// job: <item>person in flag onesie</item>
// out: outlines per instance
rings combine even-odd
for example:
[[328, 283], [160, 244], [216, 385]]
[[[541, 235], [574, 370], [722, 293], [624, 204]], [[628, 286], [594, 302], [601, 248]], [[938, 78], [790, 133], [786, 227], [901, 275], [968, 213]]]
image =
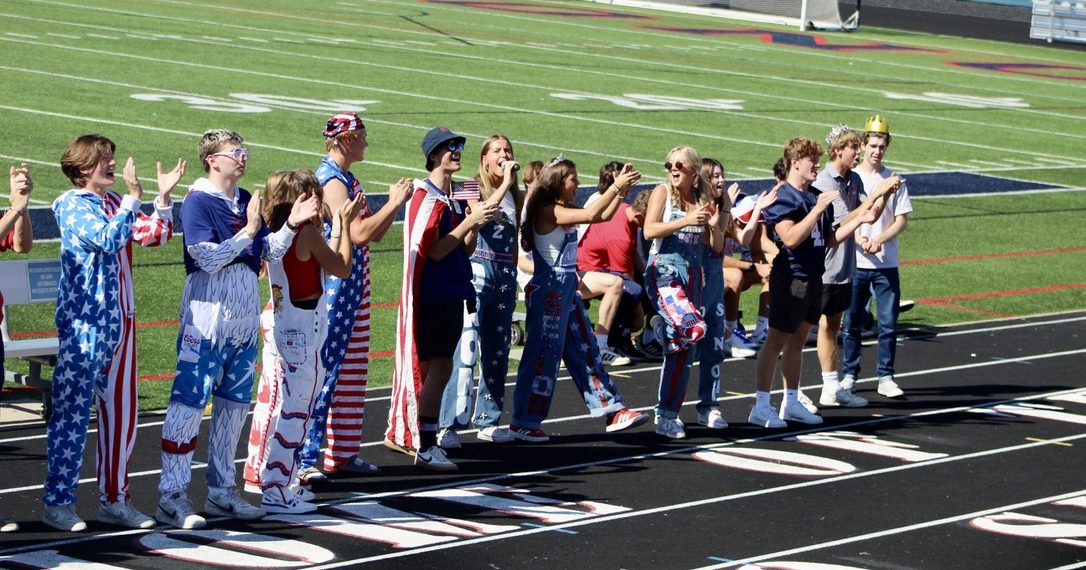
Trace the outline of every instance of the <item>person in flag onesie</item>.
[[289, 249], [299, 225], [319, 214], [319, 201], [314, 195], [295, 201], [286, 222], [279, 231], [270, 234], [261, 219], [261, 199], [236, 185], [245, 173], [250, 155], [240, 134], [226, 129], [206, 130], [197, 146], [206, 177], [198, 178], [190, 187], [181, 207], [186, 277], [181, 302], [177, 368], [162, 429], [161, 446], [162, 470], [159, 484], [160, 500], [154, 517], [160, 522], [184, 529], [202, 528], [207, 521], [195, 512], [186, 492], [192, 473], [192, 460], [206, 404], [213, 397], [206, 476], [208, 494], [204, 506], [208, 514], [246, 520], [262, 518], [266, 513], [243, 499], [237, 490], [235, 455], [252, 394], [261, 303], [258, 275], [262, 260], [279, 263]]
[[[465, 138], [444, 127], [436, 127], [427, 132], [421, 144], [429, 176], [416, 182], [404, 225], [404, 273], [397, 322], [397, 338], [390, 409], [384, 445], [414, 456], [415, 464], [423, 468], [440, 471], [454, 471], [457, 467], [437, 444], [437, 432], [442, 397], [452, 371], [452, 358], [463, 327], [464, 311], [475, 312], [475, 294], [469, 257], [475, 249], [478, 230], [498, 213], [499, 205], [481, 201], [469, 208], [462, 184], [453, 185], [452, 174], [460, 170]], [[425, 332], [419, 328], [419, 319], [425, 319]]]
[[130, 503], [128, 467], [135, 443], [137, 412], [135, 316], [131, 243], [153, 248], [165, 244], [173, 234], [171, 192], [185, 171], [185, 161], [180, 159], [174, 169], [164, 173], [159, 162], [157, 170], [158, 192], [151, 215], [140, 212], [142, 192], [133, 157], [129, 157], [122, 172], [128, 192], [123, 198], [109, 189], [115, 184], [115, 144], [106, 137], [94, 134], [79, 137], [68, 146], [60, 160], [62, 171], [75, 187], [57, 198], [52, 206], [61, 236], [61, 271], [56, 310], [59, 350], [52, 385], [53, 409], [47, 424], [47, 449], [43, 523], [69, 533], [85, 530], [86, 524], [75, 511], [76, 491], [83, 459], [92, 403], [97, 407], [98, 446], [97, 471], [100, 503], [98, 521], [137, 529], [154, 527], [154, 520], [135, 509]]
[[[477, 436], [481, 440], [499, 443], [510, 442], [512, 438], [507, 429], [499, 427], [504, 398], [504, 382], [507, 374], [513, 313], [517, 302], [516, 239], [517, 221], [522, 210], [523, 196], [518, 189], [516, 171], [520, 167], [515, 161], [511, 142], [504, 135], [496, 134], [489, 137], [481, 147], [479, 165], [475, 178], [464, 183], [464, 193], [478, 194], [467, 198], [471, 204], [481, 201], [499, 206], [498, 215], [479, 230], [475, 249], [470, 258], [474, 288], [477, 296], [476, 311], [465, 314], [463, 331], [454, 354], [454, 370], [444, 393], [439, 421], [439, 446], [445, 450], [461, 447], [457, 430], [466, 429], [471, 422], [478, 429]], [[473, 414], [471, 400], [476, 362], [481, 370]]]
[[[327, 335], [324, 272], [344, 278], [351, 272], [352, 244], [343, 231], [358, 214], [364, 199], [359, 192], [332, 213], [331, 233], [327, 243], [324, 238], [322, 221], [319, 217], [303, 222], [282, 262], [268, 262], [267, 271], [271, 295], [270, 307], [262, 316], [264, 327], [263, 367], [258, 392], [266, 404], [254, 410], [252, 433], [266, 435], [259, 441], [250, 440], [246, 469], [259, 471], [259, 488], [262, 493], [261, 508], [270, 513], [298, 514], [316, 511], [312, 493], [298, 486], [297, 456], [311, 420], [312, 401], [323, 386], [324, 371], [319, 353]], [[286, 222], [292, 203], [300, 197], [322, 197], [321, 187], [312, 172], [306, 170], [276, 171], [268, 180], [264, 194], [263, 217], [270, 231], [279, 230]]]
[[548, 414], [553, 397], [560, 359], [564, 361], [572, 379], [582, 394], [592, 417], [606, 416], [606, 432], [614, 432], [634, 427], [648, 421], [646, 415], [627, 409], [605, 369], [587, 312], [577, 293], [579, 279], [576, 271], [578, 224], [603, 222], [611, 218], [630, 189], [640, 178], [640, 173], [628, 162], [615, 176], [613, 184], [585, 209], [575, 206], [574, 201], [579, 183], [575, 164], [561, 155], [545, 165], [528, 197], [521, 230], [521, 246], [532, 255], [533, 273], [525, 292], [527, 310], [526, 325], [526, 343], [518, 370], [510, 432], [515, 439], [531, 442], [545, 442], [550, 438], [540, 426]]
[[[18, 167], [10, 166], [10, 206], [0, 218], [0, 251], [13, 251], [17, 253], [28, 253], [32, 247], [32, 230], [31, 219], [28, 212], [28, 201], [33, 185], [28, 164], [24, 162]], [[7, 533], [19, 530], [18, 523], [0, 512], [0, 532]], [[4, 376], [4, 348], [2, 336], [0, 336], [0, 377]], [[5, 315], [0, 309], [0, 323], [2, 323]], [[3, 297], [0, 293], [0, 306], [3, 306]]]
[[729, 218], [730, 204], [726, 195], [720, 198], [728, 210], [722, 211], [710, 194], [710, 183], [702, 174], [702, 159], [695, 149], [681, 145], [669, 151], [664, 167], [668, 177], [653, 189], [648, 203], [644, 227], [645, 238], [652, 241], [645, 278], [647, 290], [661, 317], [654, 320], [653, 327], [657, 338], [661, 339], [665, 352], [655, 413], [655, 432], [671, 439], [686, 438], [685, 425], [678, 416], [685, 396], [696, 345], [706, 334], [706, 323], [700, 311], [703, 274], [702, 269], [703, 246], [707, 245], [715, 252], [723, 251], [724, 229]]
[[[374, 474], [380, 469], [359, 457], [367, 391], [370, 339], [370, 273], [369, 242], [381, 242], [412, 193], [411, 179], [403, 178], [389, 187], [387, 203], [374, 214], [368, 210], [363, 186], [350, 170], [351, 166], [363, 161], [368, 144], [366, 127], [355, 112], [343, 112], [332, 116], [327, 120], [323, 133], [327, 153], [315, 172], [329, 212], [335, 212], [345, 203], [363, 195], [361, 213], [344, 229], [353, 245], [351, 273], [343, 278], [329, 273], [325, 278], [328, 334], [320, 353], [325, 371], [321, 389], [314, 402], [312, 419], [299, 458], [301, 480], [306, 483], [324, 479], [327, 473]], [[321, 468], [316, 467], [321, 447], [327, 440], [327, 448]], [[325, 237], [330, 235], [331, 221], [325, 219]]]

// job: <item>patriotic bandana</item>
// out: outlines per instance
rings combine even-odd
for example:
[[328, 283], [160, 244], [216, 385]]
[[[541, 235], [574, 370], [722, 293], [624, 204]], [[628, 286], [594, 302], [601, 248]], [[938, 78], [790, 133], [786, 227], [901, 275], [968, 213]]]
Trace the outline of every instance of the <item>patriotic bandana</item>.
[[337, 114], [333, 116], [327, 121], [325, 130], [323, 132], [324, 137], [329, 138], [333, 138], [342, 133], [348, 132], [365, 128], [363, 123], [355, 112]]

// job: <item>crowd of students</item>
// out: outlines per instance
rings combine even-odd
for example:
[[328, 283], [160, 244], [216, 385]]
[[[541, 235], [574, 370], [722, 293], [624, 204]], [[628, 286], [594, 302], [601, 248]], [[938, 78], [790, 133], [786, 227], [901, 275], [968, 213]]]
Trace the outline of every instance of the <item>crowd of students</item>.
[[[403, 274], [397, 320], [392, 395], [384, 444], [412, 456], [419, 468], [456, 471], [450, 456], [467, 429], [486, 442], [543, 442], [561, 361], [604, 432], [624, 431], [654, 420], [655, 432], [671, 440], [687, 437], [681, 411], [694, 361], [699, 362], [697, 422], [716, 430], [729, 427], [717, 404], [725, 356], [757, 356], [755, 402], [747, 421], [763, 427], [821, 423], [817, 407], [798, 390], [802, 349], [811, 325], [818, 324], [823, 406], [862, 406], [868, 402], [850, 391], [860, 368], [860, 328], [872, 292], [878, 304], [879, 395], [902, 396], [893, 375], [899, 285], [896, 242], [911, 209], [904, 182], [880, 163], [891, 140], [887, 123], [875, 115], [860, 133], [842, 125], [828, 133], [829, 162], [820, 172], [823, 146], [802, 136], [788, 141], [774, 169], [777, 185], [749, 194], [725, 182], [725, 165], [682, 145], [666, 154], [664, 182], [630, 197], [642, 174], [634, 165], [611, 162], [600, 168], [597, 190], [582, 207], [574, 202], [581, 183], [575, 163], [563, 156], [521, 165], [508, 138], [496, 133], [482, 144], [473, 179], [458, 183], [467, 138], [441, 126], [428, 131], [420, 144], [427, 177], [391, 184], [385, 206], [372, 212], [351, 167], [364, 160], [367, 128], [355, 113], [340, 113], [327, 120], [323, 134], [328, 154], [315, 170], [275, 171], [260, 195], [239, 188], [250, 154], [240, 134], [223, 128], [205, 132], [196, 150], [205, 175], [190, 185], [181, 207], [186, 279], [180, 305], [177, 369], [161, 435], [160, 499], [152, 519], [132, 507], [127, 475], [136, 433], [135, 331], [131, 243], [159, 247], [173, 236], [171, 193], [187, 168], [183, 158], [168, 172], [157, 166], [157, 193], [150, 214], [140, 210], [143, 191], [131, 157], [122, 169], [127, 195], [115, 194], [116, 145], [98, 134], [79, 137], [64, 151], [60, 167], [75, 187], [52, 204], [61, 234], [62, 273], [55, 320], [60, 342], [48, 436], [43, 522], [62, 531], [82, 531], [87, 525], [74, 508], [92, 404], [97, 409], [99, 521], [136, 529], [162, 524], [189, 530], [207, 525], [188, 498], [193, 456], [206, 407], [211, 407], [204, 513], [251, 521], [270, 513], [306, 513], [317, 509], [310, 483], [338, 473], [372, 474], [380, 469], [358, 456], [365, 405], [370, 333], [370, 262], [367, 243], [381, 240], [404, 207]], [[607, 368], [637, 360], [662, 360], [658, 397], [651, 417], [627, 407]], [[26, 204], [32, 185], [27, 165], [11, 169], [11, 207], [0, 220], [0, 248], [25, 252], [31, 246]], [[525, 331], [507, 427], [501, 427], [517, 288], [525, 293]], [[254, 389], [258, 334], [265, 340], [241, 486], [234, 462]], [[738, 326], [738, 295], [761, 284], [757, 325], [749, 334]], [[778, 360], [786, 389], [779, 408], [771, 407], [770, 394]], [[844, 375], [838, 378], [836, 334], [844, 329]], [[272, 297], [262, 309], [259, 277], [266, 274]], [[241, 496], [241, 488], [261, 494], [258, 506]], [[600, 298], [595, 326], [585, 305]], [[16, 530], [17, 524], [4, 518], [0, 530]]]

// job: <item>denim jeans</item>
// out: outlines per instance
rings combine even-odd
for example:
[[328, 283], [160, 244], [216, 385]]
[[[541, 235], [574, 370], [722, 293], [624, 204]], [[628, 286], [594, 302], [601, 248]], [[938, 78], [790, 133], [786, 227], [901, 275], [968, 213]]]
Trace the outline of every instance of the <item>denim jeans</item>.
[[898, 268], [871, 269], [857, 268], [852, 281], [852, 298], [850, 307], [845, 316], [844, 325], [844, 351], [843, 374], [856, 377], [860, 374], [861, 351], [861, 329], [868, 304], [873, 293], [877, 304], [878, 350], [877, 373], [879, 377], [893, 376], [897, 337], [897, 322], [901, 295]]

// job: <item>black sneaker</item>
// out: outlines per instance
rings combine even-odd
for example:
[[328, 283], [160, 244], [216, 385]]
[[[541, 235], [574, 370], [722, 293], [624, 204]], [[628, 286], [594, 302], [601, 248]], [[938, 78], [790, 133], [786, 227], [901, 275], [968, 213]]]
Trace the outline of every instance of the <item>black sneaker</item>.
[[663, 349], [659, 342], [655, 340], [649, 342], [645, 342], [643, 332], [642, 335], [638, 337], [638, 350], [646, 356], [647, 361], [656, 362], [663, 362]]
[[615, 352], [630, 359], [634, 363], [644, 362], [650, 359], [649, 356], [638, 350], [630, 339], [627, 337], [618, 341], [613, 347]]

